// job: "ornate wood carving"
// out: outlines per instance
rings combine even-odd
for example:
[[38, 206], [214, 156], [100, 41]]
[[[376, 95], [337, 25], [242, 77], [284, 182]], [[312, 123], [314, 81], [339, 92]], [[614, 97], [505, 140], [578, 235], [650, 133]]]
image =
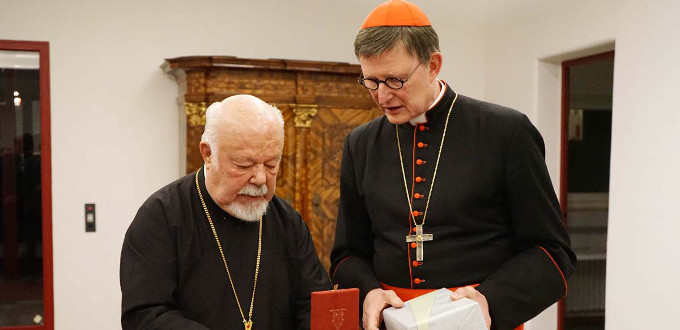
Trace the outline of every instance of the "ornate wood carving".
[[282, 112], [285, 124], [285, 142], [281, 167], [277, 181], [276, 194], [293, 205], [308, 225], [321, 261], [328, 271], [330, 254], [333, 243], [339, 196], [339, 180], [342, 148], [344, 139], [351, 129], [381, 115], [366, 90], [357, 83], [360, 66], [344, 63], [270, 59], [266, 60], [229, 57], [194, 56], [167, 59], [161, 67], [176, 78], [180, 92], [179, 99], [186, 115], [186, 173], [192, 172], [203, 164], [198, 148], [205, 121], [205, 110], [209, 104], [237, 94], [251, 94], [276, 105]]
[[330, 265], [329, 259], [334, 237], [339, 196], [339, 181], [343, 144], [346, 135], [354, 128], [376, 117], [381, 114], [377, 109], [367, 108], [361, 109], [333, 107], [321, 108], [318, 115], [314, 120], [307, 136], [305, 155], [308, 180], [307, 185], [307, 198], [303, 207], [310, 219], [313, 219], [310, 227], [317, 251], [327, 269]]
[[317, 114], [318, 105], [306, 105], [299, 104], [301, 105], [290, 105], [294, 108], [293, 112], [295, 115], [295, 127], [310, 127], [312, 122], [313, 117]]

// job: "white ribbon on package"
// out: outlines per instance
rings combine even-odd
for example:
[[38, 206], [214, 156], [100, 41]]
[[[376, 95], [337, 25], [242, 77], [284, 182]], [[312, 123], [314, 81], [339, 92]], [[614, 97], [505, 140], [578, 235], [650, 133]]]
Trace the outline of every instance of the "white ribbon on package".
[[383, 311], [383, 317], [387, 330], [437, 330], [444, 329], [477, 330], [487, 330], [486, 324], [483, 317], [481, 310], [477, 302], [468, 298], [464, 298], [454, 301], [450, 300], [451, 291], [447, 289], [440, 289], [410, 300], [401, 308], [390, 307]]

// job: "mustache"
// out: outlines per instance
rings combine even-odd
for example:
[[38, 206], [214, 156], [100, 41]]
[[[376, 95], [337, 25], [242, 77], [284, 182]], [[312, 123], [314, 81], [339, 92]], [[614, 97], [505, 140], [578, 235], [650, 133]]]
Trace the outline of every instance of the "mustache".
[[268, 191], [267, 187], [268, 186], [264, 185], [259, 186], [251, 184], [249, 184], [245, 186], [240, 190], [239, 190], [238, 194], [252, 196], [264, 196]]

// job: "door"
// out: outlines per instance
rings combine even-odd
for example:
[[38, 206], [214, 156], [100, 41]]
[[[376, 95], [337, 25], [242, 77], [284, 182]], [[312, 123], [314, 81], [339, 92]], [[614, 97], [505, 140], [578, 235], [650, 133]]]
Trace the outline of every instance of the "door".
[[569, 61], [563, 63], [562, 158], [561, 200], [565, 221], [578, 261], [576, 269], [568, 281], [569, 293], [564, 302], [564, 330], [587, 330], [604, 329], [606, 253], [611, 139], [613, 76], [614, 64], [614, 51]]
[[0, 41], [0, 329], [53, 329], [52, 241], [51, 226], [51, 164], [49, 98], [49, 47], [47, 42]]

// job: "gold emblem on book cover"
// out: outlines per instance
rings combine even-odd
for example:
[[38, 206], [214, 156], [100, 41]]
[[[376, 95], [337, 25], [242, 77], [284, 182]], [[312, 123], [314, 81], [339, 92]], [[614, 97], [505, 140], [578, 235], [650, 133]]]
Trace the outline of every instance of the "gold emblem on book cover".
[[335, 328], [336, 330], [340, 329], [344, 322], [344, 314], [347, 309], [341, 308], [343, 309], [336, 309], [330, 310], [331, 314], [331, 322]]

